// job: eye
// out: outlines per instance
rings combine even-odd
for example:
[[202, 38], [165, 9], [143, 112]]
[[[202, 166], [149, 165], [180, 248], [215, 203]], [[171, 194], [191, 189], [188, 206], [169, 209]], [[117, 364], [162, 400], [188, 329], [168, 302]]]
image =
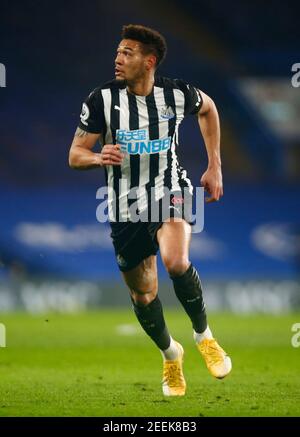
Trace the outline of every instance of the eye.
[[119, 55], [123, 55], [127, 57], [129, 56], [130, 58], [132, 55], [131, 51], [123, 50], [118, 50], [117, 52], [117, 56]]

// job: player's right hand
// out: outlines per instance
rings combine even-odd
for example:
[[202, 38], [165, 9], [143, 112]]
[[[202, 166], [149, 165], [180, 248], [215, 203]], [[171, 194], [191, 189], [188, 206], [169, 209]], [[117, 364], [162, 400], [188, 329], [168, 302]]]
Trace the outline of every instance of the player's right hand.
[[124, 153], [122, 153], [120, 149], [122, 147], [118, 144], [115, 145], [111, 144], [108, 144], [104, 145], [101, 152], [102, 164], [103, 165], [121, 165], [124, 157]]

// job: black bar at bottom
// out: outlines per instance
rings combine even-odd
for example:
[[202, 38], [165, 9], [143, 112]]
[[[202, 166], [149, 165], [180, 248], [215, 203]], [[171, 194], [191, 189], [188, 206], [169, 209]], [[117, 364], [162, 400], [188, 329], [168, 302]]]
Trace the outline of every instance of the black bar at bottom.
[[222, 431], [227, 430], [237, 431], [266, 430], [274, 429], [278, 430], [299, 429], [300, 422], [300, 418], [268, 417], [240, 417], [238, 418], [230, 417], [148, 417], [144, 418], [140, 417], [65, 417], [60, 418], [56, 417], [2, 417], [0, 420], [0, 434], [4, 431], [18, 431], [24, 434], [27, 430], [31, 432], [36, 431], [40, 436], [44, 433], [49, 433], [61, 431], [70, 431], [82, 434], [88, 432], [88, 435], [98, 435], [107, 432], [120, 432], [129, 435], [135, 435], [146, 432], [193, 432], [198, 433], [204, 431]]

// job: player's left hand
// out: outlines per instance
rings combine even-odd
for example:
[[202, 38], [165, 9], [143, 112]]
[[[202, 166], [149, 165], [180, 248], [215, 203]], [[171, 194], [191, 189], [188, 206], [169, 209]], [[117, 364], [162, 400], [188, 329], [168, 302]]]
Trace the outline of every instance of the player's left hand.
[[206, 197], [206, 202], [209, 203], [219, 200], [223, 195], [222, 173], [220, 165], [215, 167], [209, 167], [206, 171], [202, 176], [200, 183], [204, 188], [210, 195], [210, 197]]

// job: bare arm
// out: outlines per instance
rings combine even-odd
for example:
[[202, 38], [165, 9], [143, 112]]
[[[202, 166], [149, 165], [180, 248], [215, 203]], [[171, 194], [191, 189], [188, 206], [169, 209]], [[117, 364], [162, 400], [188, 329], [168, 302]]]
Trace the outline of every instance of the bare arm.
[[203, 135], [208, 157], [208, 167], [201, 179], [201, 183], [205, 189], [211, 196], [206, 202], [218, 201], [223, 194], [220, 148], [220, 128], [218, 112], [213, 101], [209, 96], [202, 92], [203, 103], [198, 115], [198, 121], [202, 135]]
[[78, 127], [75, 133], [74, 138], [72, 142], [69, 154], [69, 164], [71, 168], [85, 170], [83, 169], [88, 169], [98, 167], [102, 165], [101, 154], [93, 152], [92, 149], [95, 145], [101, 134], [94, 134], [86, 132]]
[[85, 170], [100, 167], [106, 165], [120, 165], [122, 161], [123, 156], [119, 149], [120, 149], [120, 145], [104, 145], [100, 154], [92, 151], [92, 150], [100, 136], [100, 134], [93, 134], [85, 131], [78, 127], [76, 131], [70, 148], [69, 157], [69, 164], [72, 169]]

